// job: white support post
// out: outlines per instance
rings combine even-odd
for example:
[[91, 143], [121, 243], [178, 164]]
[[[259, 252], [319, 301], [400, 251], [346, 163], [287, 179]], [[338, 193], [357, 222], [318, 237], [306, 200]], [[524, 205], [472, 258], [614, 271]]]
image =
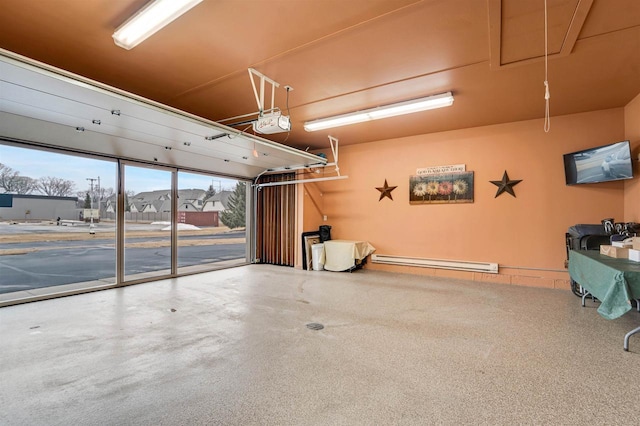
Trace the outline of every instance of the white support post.
[[253, 90], [255, 96], [259, 111], [261, 114], [262, 110], [261, 103], [259, 98], [252, 73], [253, 72], [258, 72], [250, 68], [248, 70]]
[[264, 110], [264, 96], [265, 82], [264, 78], [261, 78], [260, 83], [260, 94], [259, 96], [260, 100], [260, 104], [259, 111], [262, 113]]
[[271, 111], [273, 111], [275, 106], [275, 90], [276, 86], [274, 85], [272, 85], [271, 102]]
[[339, 177], [340, 175], [338, 164], [338, 150], [339, 144], [338, 146], [339, 141], [338, 139], [330, 135], [328, 135], [328, 136], [330, 143], [331, 150], [333, 155], [334, 161], [331, 165], [335, 165], [335, 170]]
[[[265, 86], [265, 82], [272, 85], [271, 90], [271, 112], [275, 107], [275, 88], [279, 87], [279, 83], [269, 78], [263, 74], [252, 68], [248, 68], [248, 70], [252, 86], [257, 103], [260, 115], [262, 115], [264, 110], [264, 102]], [[258, 93], [254, 79], [254, 75], [260, 78], [260, 92]]]

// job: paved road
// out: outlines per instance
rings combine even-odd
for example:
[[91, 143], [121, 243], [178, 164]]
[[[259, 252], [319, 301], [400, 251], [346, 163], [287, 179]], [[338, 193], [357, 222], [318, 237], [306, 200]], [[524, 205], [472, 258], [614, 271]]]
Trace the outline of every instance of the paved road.
[[[47, 248], [55, 248], [82, 247], [92, 245], [115, 245], [115, 237], [111, 236], [107, 238], [99, 233], [90, 239], [85, 240], [57, 241], [41, 241], [18, 243], [0, 244], [0, 249], [6, 249]], [[206, 235], [178, 235], [179, 241], [198, 240], [211, 240], [245, 238], [245, 231], [236, 231], [232, 232]], [[170, 235], [159, 237], [145, 237], [125, 238], [126, 243], [134, 243], [158, 241], [170, 241]]]
[[[113, 283], [115, 274], [115, 250], [112, 240], [92, 240], [90, 241], [65, 241], [58, 244], [59, 248], [45, 250], [19, 255], [0, 256], [0, 294], [16, 291], [88, 281], [102, 280], [106, 283]], [[217, 244], [219, 245], [189, 246], [178, 248], [178, 268], [182, 267], [235, 259], [244, 259], [246, 244]], [[125, 275], [130, 276], [135, 274], [170, 269], [170, 247], [161, 248], [129, 248], [125, 250]], [[231, 234], [218, 234], [211, 239], [232, 238]], [[43, 244], [51, 249], [52, 242]], [[242, 237], [245, 233], [239, 233], [233, 237]], [[34, 243], [20, 245], [34, 247]], [[155, 239], [149, 238], [140, 241], [150, 241]], [[17, 248], [14, 244], [11, 248]]]

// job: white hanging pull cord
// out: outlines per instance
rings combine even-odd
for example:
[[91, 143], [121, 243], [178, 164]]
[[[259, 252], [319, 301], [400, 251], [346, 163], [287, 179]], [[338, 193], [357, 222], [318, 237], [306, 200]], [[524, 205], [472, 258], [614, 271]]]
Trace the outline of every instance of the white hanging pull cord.
[[548, 38], [547, 31], [548, 27], [547, 10], [547, 0], [544, 0], [544, 13], [545, 23], [544, 27], [545, 39], [545, 79], [544, 83], [545, 89], [545, 112], [544, 127], [544, 131], [548, 133], [550, 130], [550, 93], [548, 79]]

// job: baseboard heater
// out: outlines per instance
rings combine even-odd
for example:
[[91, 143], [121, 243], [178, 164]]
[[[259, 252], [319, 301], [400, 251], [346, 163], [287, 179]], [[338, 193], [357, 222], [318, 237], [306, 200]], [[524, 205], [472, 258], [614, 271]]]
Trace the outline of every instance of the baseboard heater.
[[377, 254], [371, 254], [371, 262], [374, 263], [420, 267], [477, 272], [493, 273], [498, 274], [498, 263], [479, 262], [452, 260], [446, 260], [419, 258]]

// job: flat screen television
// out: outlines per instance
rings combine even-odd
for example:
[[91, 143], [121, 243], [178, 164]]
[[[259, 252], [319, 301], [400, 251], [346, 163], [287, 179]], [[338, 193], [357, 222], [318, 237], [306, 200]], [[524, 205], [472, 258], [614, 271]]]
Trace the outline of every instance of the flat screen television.
[[564, 161], [566, 184], [569, 185], [595, 183], [627, 179], [633, 178], [633, 170], [629, 140], [570, 153], [564, 155]]

